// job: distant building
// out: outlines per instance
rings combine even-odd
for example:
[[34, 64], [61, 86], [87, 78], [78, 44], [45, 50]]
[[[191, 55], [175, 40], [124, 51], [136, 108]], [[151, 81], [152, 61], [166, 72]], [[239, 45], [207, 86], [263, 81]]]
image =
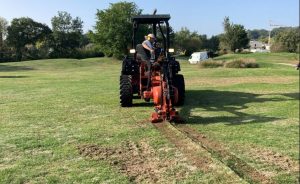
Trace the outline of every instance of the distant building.
[[252, 40], [251, 42], [250, 40], [250, 49], [261, 49], [265, 48], [265, 45], [267, 45], [259, 41]]
[[253, 40], [251, 40], [250, 43], [250, 52], [269, 52], [270, 48], [270, 46], [269, 45], [259, 41]]

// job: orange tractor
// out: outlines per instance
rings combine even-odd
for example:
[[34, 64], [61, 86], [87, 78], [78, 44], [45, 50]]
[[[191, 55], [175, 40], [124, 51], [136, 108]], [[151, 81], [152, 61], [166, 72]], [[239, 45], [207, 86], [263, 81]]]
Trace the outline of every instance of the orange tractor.
[[[134, 94], [148, 102], [152, 99], [155, 106], [153, 114], [152, 112], [151, 121], [153, 123], [160, 122], [165, 120], [172, 121], [176, 121], [180, 119], [177, 112], [174, 107], [176, 106], [183, 105], [185, 96], [185, 84], [183, 75], [179, 74], [180, 68], [180, 63], [171, 55], [174, 53], [174, 49], [170, 48], [170, 30], [169, 23], [170, 15], [157, 15], [140, 15], [132, 17], [133, 30], [132, 45], [132, 49], [130, 49], [130, 55], [126, 56], [122, 64], [122, 70], [120, 78], [120, 103], [122, 107], [130, 107], [134, 104], [132, 103]], [[141, 56], [146, 55], [148, 50], [145, 50], [141, 44], [136, 44], [136, 36], [140, 27], [144, 26], [152, 27], [152, 31], [156, 38], [159, 36], [162, 44], [159, 45], [154, 43], [155, 47], [155, 57], [151, 59], [150, 65]]]

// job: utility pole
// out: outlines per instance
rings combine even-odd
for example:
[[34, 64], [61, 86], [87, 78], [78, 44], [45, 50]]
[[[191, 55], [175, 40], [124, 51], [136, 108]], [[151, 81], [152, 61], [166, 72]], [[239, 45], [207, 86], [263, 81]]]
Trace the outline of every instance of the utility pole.
[[271, 41], [271, 35], [272, 27], [286, 27], [283, 25], [275, 24], [271, 23], [274, 21], [270, 20], [269, 19], [269, 24], [270, 28], [269, 33], [268, 44], [270, 47]]

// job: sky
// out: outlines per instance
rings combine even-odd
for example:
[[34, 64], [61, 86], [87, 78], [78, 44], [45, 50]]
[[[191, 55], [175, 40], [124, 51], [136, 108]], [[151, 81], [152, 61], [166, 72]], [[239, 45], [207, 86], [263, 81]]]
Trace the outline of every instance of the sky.
[[[244, 25], [245, 29], [270, 29], [270, 20], [274, 24], [285, 26], [299, 26], [299, 0], [139, 0], [133, 1], [127, 0], [127, 2], [135, 2], [140, 10], [141, 8], [144, 14], [151, 14], [156, 7], [158, 14], [171, 14], [170, 25], [178, 32], [182, 27], [186, 27], [192, 31], [196, 31], [200, 34], [205, 34], [210, 36], [219, 34], [223, 32], [222, 22], [225, 16], [229, 16], [232, 23]], [[93, 30], [96, 20], [96, 15], [97, 10], [103, 10], [108, 9], [111, 3], [121, 2], [117, 0], [33, 0], [0, 0], [0, 16], [11, 22], [12, 18], [29, 17], [39, 22], [45, 23], [51, 27], [51, 18], [56, 15], [58, 11], [67, 11], [74, 17], [79, 16], [84, 23], [84, 31]]]

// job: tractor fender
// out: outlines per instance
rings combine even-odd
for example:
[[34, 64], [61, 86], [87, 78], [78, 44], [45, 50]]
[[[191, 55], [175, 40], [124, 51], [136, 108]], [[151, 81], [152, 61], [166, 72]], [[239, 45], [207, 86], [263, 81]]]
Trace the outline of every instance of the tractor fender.
[[132, 58], [126, 57], [123, 59], [122, 66], [122, 74], [125, 75], [134, 75], [139, 73], [139, 67], [138, 63]]

